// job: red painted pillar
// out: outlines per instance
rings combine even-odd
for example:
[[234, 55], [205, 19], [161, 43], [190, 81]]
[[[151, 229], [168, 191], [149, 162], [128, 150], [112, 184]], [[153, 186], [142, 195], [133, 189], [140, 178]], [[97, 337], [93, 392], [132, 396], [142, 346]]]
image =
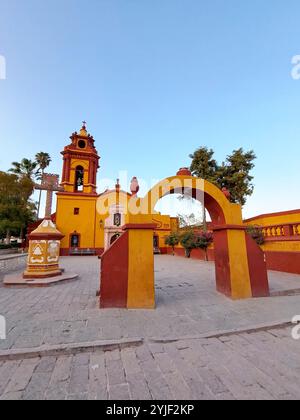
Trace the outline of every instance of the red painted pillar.
[[214, 233], [214, 250], [215, 258], [216, 280], [216, 286], [218, 291], [226, 296], [231, 297], [231, 293], [232, 291], [231, 287], [230, 264], [229, 258], [228, 239], [227, 230], [215, 230]]

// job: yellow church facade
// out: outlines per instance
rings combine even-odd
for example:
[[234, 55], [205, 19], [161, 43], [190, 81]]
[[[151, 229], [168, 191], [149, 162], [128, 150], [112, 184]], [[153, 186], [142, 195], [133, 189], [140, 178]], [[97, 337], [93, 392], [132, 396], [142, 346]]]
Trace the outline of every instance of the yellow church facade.
[[[139, 189], [137, 178], [133, 178], [129, 192], [123, 191], [117, 180], [115, 189], [97, 193], [97, 176], [100, 158], [96, 149], [94, 138], [88, 134], [84, 123], [79, 133], [75, 132], [70, 138], [72, 142], [65, 147], [62, 153], [63, 157], [63, 167], [61, 184], [63, 191], [57, 193], [56, 220], [57, 229], [65, 236], [61, 242], [61, 255], [101, 255], [123, 232], [122, 228], [128, 221], [128, 202], [133, 196], [137, 196]], [[153, 242], [154, 252], [161, 253], [166, 253], [165, 237], [178, 229], [178, 219], [158, 213], [152, 216], [152, 221], [157, 227], [154, 232]]]

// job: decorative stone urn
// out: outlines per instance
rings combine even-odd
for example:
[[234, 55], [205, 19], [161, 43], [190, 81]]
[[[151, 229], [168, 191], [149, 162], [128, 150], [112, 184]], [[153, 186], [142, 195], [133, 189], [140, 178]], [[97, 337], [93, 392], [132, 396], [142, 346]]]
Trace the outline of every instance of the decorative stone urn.
[[180, 168], [176, 175], [179, 176], [192, 176], [192, 174], [189, 168], [185, 167], [181, 168]]
[[29, 235], [29, 252], [26, 271], [22, 274], [24, 279], [37, 279], [53, 277], [62, 275], [62, 271], [59, 267], [60, 243], [61, 240], [64, 236], [57, 230], [55, 225], [50, 218], [45, 218], [38, 228]]
[[225, 187], [223, 187], [222, 190], [223, 193], [228, 200], [232, 199], [231, 198], [231, 194], [229, 190]]

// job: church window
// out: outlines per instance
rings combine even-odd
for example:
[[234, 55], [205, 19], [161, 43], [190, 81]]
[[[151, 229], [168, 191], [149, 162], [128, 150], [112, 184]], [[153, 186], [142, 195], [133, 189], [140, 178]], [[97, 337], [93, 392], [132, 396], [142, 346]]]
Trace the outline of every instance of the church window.
[[74, 215], [79, 215], [80, 211], [80, 209], [78, 208], [74, 208]]
[[118, 227], [121, 225], [121, 215], [120, 213], [116, 213], [115, 215], [114, 213], [114, 225]]

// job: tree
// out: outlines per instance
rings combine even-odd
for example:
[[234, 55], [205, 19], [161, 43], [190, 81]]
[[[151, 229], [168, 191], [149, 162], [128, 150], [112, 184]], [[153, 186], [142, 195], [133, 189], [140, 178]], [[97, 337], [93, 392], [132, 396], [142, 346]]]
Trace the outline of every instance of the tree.
[[179, 220], [179, 226], [182, 228], [187, 228], [200, 226], [202, 222], [201, 223], [201, 219], [196, 217], [194, 213], [189, 214], [191, 215], [183, 214], [178, 214], [177, 216]]
[[206, 261], [208, 261], [208, 255], [207, 251], [209, 246], [213, 243], [213, 234], [212, 232], [208, 232], [202, 231], [202, 232], [195, 234], [196, 240], [195, 239], [196, 245], [196, 247], [205, 251]]
[[192, 250], [197, 248], [196, 238], [194, 233], [192, 229], [190, 229], [183, 233], [180, 237], [180, 243], [183, 247], [185, 250], [185, 254], [187, 258], [190, 258]]
[[32, 182], [37, 173], [37, 169], [38, 163], [29, 159], [24, 158], [21, 162], [12, 162], [12, 168], [8, 171], [16, 175], [21, 178], [29, 178]]
[[[192, 162], [190, 168], [193, 175], [206, 180], [214, 184], [221, 189], [226, 187], [231, 196], [230, 198], [231, 202], [245, 205], [248, 196], [252, 195], [254, 190], [254, 186], [252, 183], [253, 177], [250, 173], [255, 166], [254, 162], [256, 156], [253, 150], [247, 151], [246, 152], [241, 148], [233, 151], [232, 154], [227, 156], [226, 161], [219, 165], [213, 157], [214, 153], [213, 150], [205, 147], [201, 147], [190, 155]], [[206, 231], [206, 216], [205, 209], [203, 209], [204, 230]]]
[[192, 171], [193, 176], [204, 179], [210, 182], [215, 182], [216, 177], [217, 163], [215, 159], [213, 159], [214, 154], [213, 150], [206, 147], [199, 147], [194, 153], [189, 155], [192, 160], [190, 167], [191, 173]]
[[[216, 183], [216, 176], [218, 167], [217, 163], [215, 159], [213, 159], [214, 154], [213, 150], [206, 147], [199, 147], [194, 153], [189, 156], [192, 160], [190, 167], [193, 176], [195, 176], [199, 178], [204, 179], [212, 183]], [[203, 211], [203, 228], [205, 232], [207, 229], [207, 223], [206, 214], [205, 203], [202, 203]]]
[[[42, 179], [44, 173], [46, 168], [50, 165], [51, 161], [51, 158], [49, 154], [44, 152], [40, 152], [35, 155], [35, 160], [38, 165], [38, 179]], [[39, 217], [41, 200], [42, 192], [42, 190], [40, 190], [39, 193], [38, 207], [37, 214], [37, 218]]]
[[27, 226], [28, 222], [33, 221], [34, 209], [34, 204], [29, 199], [33, 191], [34, 185], [32, 181], [26, 176], [19, 178], [17, 175], [0, 172], [0, 231], [6, 233], [6, 240], [9, 244], [10, 240], [11, 232], [16, 231], [22, 231]]
[[38, 166], [38, 171], [39, 171], [43, 174], [45, 170], [50, 164], [52, 160], [49, 154], [45, 152], [40, 152], [35, 155], [35, 161], [37, 162]]
[[169, 246], [171, 246], [172, 250], [173, 256], [175, 255], [175, 245], [176, 247], [179, 243], [179, 236], [177, 232], [172, 232], [170, 235], [165, 238], [165, 244]]
[[217, 170], [217, 184], [220, 188], [224, 187], [228, 189], [231, 195], [231, 200], [233, 203], [237, 203], [244, 206], [247, 200], [247, 197], [252, 195], [254, 190], [254, 185], [252, 184], [253, 176], [249, 175], [254, 166], [254, 161], [256, 158], [254, 151], [244, 152], [243, 147], [237, 150], [234, 150], [232, 154], [227, 157], [226, 162], [221, 165]]

